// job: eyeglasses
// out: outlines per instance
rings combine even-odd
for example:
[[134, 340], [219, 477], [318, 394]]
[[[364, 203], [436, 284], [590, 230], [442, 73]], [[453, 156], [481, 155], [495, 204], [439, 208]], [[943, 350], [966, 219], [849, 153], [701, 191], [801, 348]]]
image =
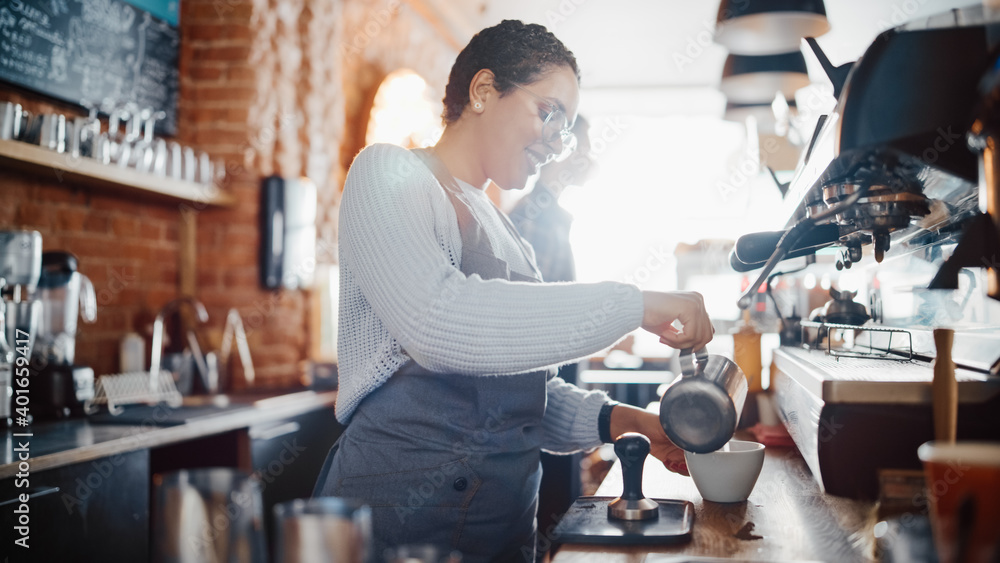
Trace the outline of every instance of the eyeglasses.
[[[534, 93], [515, 82], [514, 86], [541, 101], [547, 109], [547, 113], [540, 112], [539, 116], [543, 119], [542, 132], [542, 141], [551, 148], [558, 147], [555, 151], [549, 153], [546, 162], [565, 160], [575, 149], [577, 145], [577, 138], [571, 130], [567, 115], [563, 110], [555, 106], [548, 100]], [[558, 140], [559, 145], [555, 145]]]

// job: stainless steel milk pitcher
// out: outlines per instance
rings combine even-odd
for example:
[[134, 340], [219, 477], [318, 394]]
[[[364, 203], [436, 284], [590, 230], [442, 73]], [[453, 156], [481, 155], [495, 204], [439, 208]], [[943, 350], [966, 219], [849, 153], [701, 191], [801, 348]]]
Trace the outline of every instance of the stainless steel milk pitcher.
[[708, 453], [719, 449], [731, 439], [736, 429], [748, 390], [748, 383], [744, 374], [735, 362], [721, 355], [710, 355], [703, 349], [693, 354], [691, 349], [684, 349], [680, 354], [682, 372], [663, 393], [660, 405], [660, 422], [667, 436], [680, 448], [695, 453]]

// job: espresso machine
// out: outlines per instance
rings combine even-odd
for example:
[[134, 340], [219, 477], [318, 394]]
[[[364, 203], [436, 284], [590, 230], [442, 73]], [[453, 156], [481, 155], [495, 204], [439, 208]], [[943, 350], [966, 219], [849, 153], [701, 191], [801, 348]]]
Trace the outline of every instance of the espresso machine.
[[33, 384], [33, 410], [38, 418], [59, 418], [84, 415], [84, 403], [94, 396], [94, 372], [91, 367], [74, 364], [78, 319], [91, 324], [96, 320], [96, 300], [94, 288], [89, 279], [78, 271], [78, 260], [73, 254], [63, 251], [49, 251], [42, 254], [42, 269], [37, 292], [42, 308], [32, 362], [37, 368]]
[[13, 394], [13, 382], [12, 375], [16, 357], [15, 353], [29, 357], [37, 334], [37, 324], [40, 318], [41, 306], [34, 296], [40, 278], [42, 239], [38, 231], [0, 231], [0, 424], [9, 424]]
[[[785, 195], [786, 223], [783, 230], [745, 235], [736, 244], [729, 260], [736, 271], [761, 271], [739, 301], [747, 308], [762, 286], [768, 294], [777, 275], [794, 282], [803, 266], [784, 261], [804, 256], [808, 271], [829, 276], [836, 288], [833, 306], [848, 307], [855, 321], [823, 314], [800, 322], [804, 330], [782, 330], [782, 345], [774, 354], [771, 388], [780, 417], [821, 488], [828, 493], [854, 498], [876, 499], [883, 492], [879, 485], [895, 472], [920, 469], [918, 445], [935, 438], [932, 389], [933, 365], [938, 352], [933, 336], [935, 327], [955, 330], [951, 352], [958, 388], [957, 423], [959, 440], [1000, 440], [1000, 302], [997, 297], [998, 248], [995, 137], [996, 114], [982, 118], [1000, 89], [983, 90], [981, 84], [996, 84], [997, 23], [978, 5], [909, 22], [879, 35], [858, 61], [834, 68], [814, 40], [806, 40], [833, 83], [837, 108], [819, 120]], [[958, 244], [965, 232], [979, 233], [965, 238], [987, 242]], [[775, 293], [776, 303], [796, 297]]]

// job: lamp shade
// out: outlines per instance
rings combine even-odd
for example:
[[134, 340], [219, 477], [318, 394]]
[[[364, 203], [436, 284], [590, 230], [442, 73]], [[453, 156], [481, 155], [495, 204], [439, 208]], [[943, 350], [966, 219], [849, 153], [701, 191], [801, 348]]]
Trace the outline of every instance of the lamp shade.
[[749, 116], [753, 116], [757, 125], [758, 133], [774, 135], [776, 131], [776, 119], [770, 103], [756, 104], [739, 104], [727, 103], [723, 117], [723, 120], [744, 124]]
[[770, 103], [779, 92], [788, 100], [793, 100], [795, 91], [810, 84], [805, 60], [800, 51], [775, 55], [753, 56], [729, 54], [725, 62], [720, 88], [731, 104], [751, 104]]
[[802, 37], [818, 37], [830, 30], [823, 0], [721, 0], [714, 37], [715, 42], [725, 46], [730, 52], [743, 55], [768, 55], [798, 50]]

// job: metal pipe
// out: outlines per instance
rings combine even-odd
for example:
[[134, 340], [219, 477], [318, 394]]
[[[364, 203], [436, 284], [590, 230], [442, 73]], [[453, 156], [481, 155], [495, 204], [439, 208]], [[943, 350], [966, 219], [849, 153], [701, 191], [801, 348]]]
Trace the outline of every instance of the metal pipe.
[[161, 308], [155, 318], [153, 328], [153, 334], [151, 350], [150, 381], [152, 386], [159, 374], [163, 343], [163, 336], [164, 318], [171, 312], [186, 302], [194, 309], [201, 323], [207, 322], [208, 316], [206, 309], [199, 301], [192, 297], [182, 297], [169, 302]]
[[813, 217], [807, 217], [792, 227], [779, 241], [774, 252], [765, 264], [755, 283], [751, 284], [739, 299], [737, 304], [740, 309], [745, 309], [749, 308], [755, 295], [765, 280], [777, 265], [798, 242], [801, 238], [815, 227], [819, 223], [844, 211], [853, 205], [866, 194], [870, 186], [864, 183], [858, 190], [836, 205], [827, 209]]

